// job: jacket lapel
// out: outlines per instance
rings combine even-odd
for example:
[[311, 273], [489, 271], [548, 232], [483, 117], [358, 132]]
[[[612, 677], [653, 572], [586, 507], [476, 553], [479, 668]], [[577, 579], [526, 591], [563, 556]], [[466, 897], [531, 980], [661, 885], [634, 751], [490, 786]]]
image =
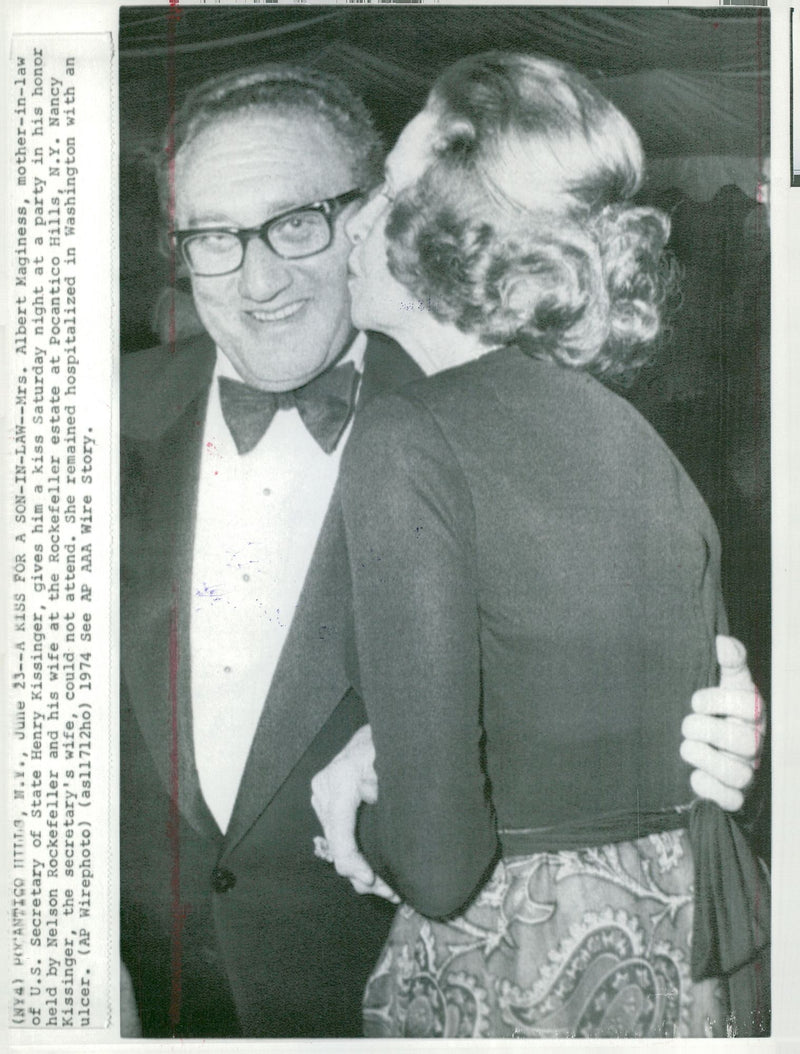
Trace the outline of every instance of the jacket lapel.
[[122, 584], [122, 671], [139, 724], [167, 793], [177, 797], [181, 813], [198, 832], [219, 837], [218, 829], [201, 795], [193, 754], [190, 693], [190, 645], [191, 569], [200, 451], [208, 392], [214, 361], [212, 342], [202, 338], [189, 345], [143, 353], [124, 365], [122, 416]]
[[[350, 597], [349, 574], [337, 483], [297, 607], [258, 726], [225, 839], [226, 852], [232, 849], [266, 808], [350, 687], [345, 663]], [[359, 408], [380, 392], [392, 390], [421, 376], [419, 369], [395, 343], [379, 335], [370, 335], [365, 358]]]

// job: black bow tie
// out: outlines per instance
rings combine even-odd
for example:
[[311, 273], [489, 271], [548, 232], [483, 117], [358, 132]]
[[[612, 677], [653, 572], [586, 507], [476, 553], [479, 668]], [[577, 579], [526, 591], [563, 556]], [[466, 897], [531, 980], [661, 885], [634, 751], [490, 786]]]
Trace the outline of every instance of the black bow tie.
[[302, 387], [292, 391], [282, 392], [263, 391], [231, 378], [219, 377], [220, 402], [225, 421], [234, 439], [239, 454], [247, 453], [256, 446], [265, 433], [277, 411], [296, 407], [307, 429], [324, 452], [328, 454], [334, 450], [352, 414], [359, 375], [352, 363], [347, 363], [329, 370]]

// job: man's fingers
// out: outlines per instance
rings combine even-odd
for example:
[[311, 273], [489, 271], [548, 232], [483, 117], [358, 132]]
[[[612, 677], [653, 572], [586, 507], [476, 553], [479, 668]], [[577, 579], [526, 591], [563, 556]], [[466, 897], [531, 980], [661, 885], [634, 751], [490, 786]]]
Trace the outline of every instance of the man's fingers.
[[715, 715], [721, 717], [736, 717], [743, 721], [760, 724], [764, 728], [766, 717], [764, 705], [757, 688], [737, 689], [718, 687], [711, 687], [698, 690], [692, 695], [692, 709], [695, 713]]
[[720, 687], [746, 689], [755, 687], [747, 663], [747, 653], [743, 645], [735, 638], [718, 634], [716, 638], [716, 647], [717, 657], [720, 668]]
[[686, 739], [700, 741], [749, 761], [755, 759], [759, 753], [761, 734], [758, 726], [735, 718], [717, 717], [704, 714], [693, 713], [686, 716], [681, 726], [682, 734]]
[[681, 757], [694, 768], [701, 770], [730, 789], [737, 791], [744, 790], [753, 779], [753, 767], [739, 758], [722, 751], [717, 750], [706, 743], [685, 739], [681, 744], [680, 751]]
[[740, 809], [744, 800], [742, 792], [725, 785], [703, 770], [696, 770], [691, 773], [690, 782], [694, 793], [699, 797], [715, 801], [719, 806], [727, 811], [734, 812]]

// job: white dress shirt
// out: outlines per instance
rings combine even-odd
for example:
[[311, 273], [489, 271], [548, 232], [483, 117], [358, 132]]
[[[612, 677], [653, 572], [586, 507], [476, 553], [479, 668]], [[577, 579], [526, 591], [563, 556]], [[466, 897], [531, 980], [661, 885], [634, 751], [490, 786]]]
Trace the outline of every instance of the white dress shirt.
[[[255, 732], [293, 616], [337, 478], [341, 454], [349, 435], [350, 423], [333, 453], [325, 454], [309, 434], [296, 409], [278, 411], [263, 438], [252, 451], [240, 456], [220, 410], [218, 376], [239, 377], [225, 355], [218, 350], [204, 427], [193, 556], [191, 628], [191, 678], [194, 748], [201, 789], [221, 831], [226, 831]], [[360, 333], [344, 358], [361, 370], [367, 338]]]

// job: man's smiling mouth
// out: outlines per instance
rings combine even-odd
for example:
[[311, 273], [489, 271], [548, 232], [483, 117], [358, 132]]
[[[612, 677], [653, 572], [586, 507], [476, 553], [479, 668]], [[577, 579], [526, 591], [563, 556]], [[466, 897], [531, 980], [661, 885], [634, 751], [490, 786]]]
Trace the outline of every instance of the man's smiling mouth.
[[250, 309], [245, 312], [248, 316], [258, 322], [269, 323], [282, 321], [291, 317], [300, 311], [308, 301], [301, 299], [272, 310], [260, 309]]

